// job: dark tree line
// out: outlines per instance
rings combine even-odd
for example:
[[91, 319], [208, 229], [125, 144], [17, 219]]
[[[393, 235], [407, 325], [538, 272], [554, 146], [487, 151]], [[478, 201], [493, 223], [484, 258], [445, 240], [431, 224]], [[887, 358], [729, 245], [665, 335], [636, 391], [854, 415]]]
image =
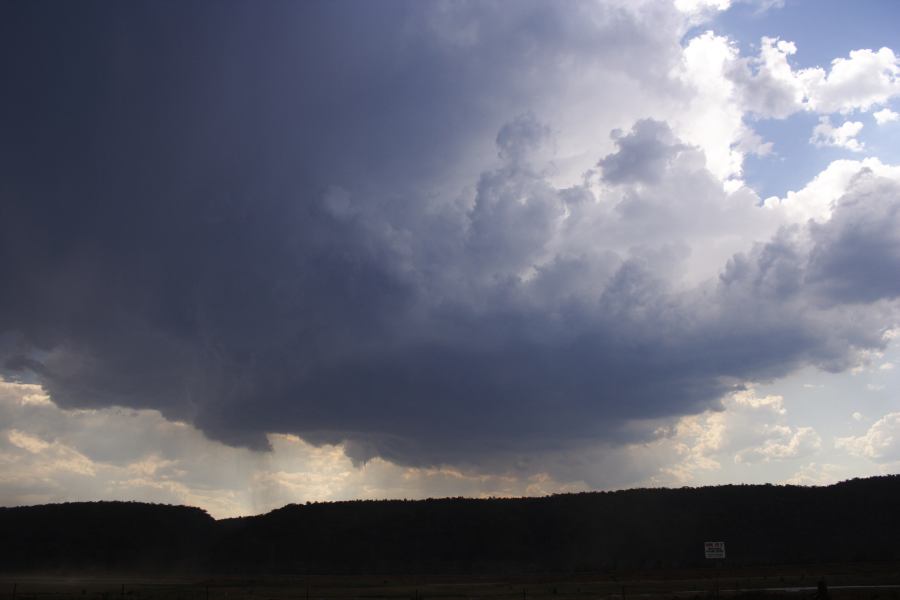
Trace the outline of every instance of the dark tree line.
[[703, 541], [726, 541], [730, 565], [756, 565], [883, 561], [900, 559], [900, 475], [854, 480], [822, 488], [763, 485], [746, 485], [672, 489], [641, 489], [516, 499], [433, 499], [418, 501], [362, 501], [289, 505], [261, 516], [216, 521], [199, 508], [118, 502], [76, 503], [0, 509], [0, 569], [6, 572], [99, 572], [103, 571], [308, 574], [323, 573], [480, 573], [567, 572], [696, 567], [704, 564]]

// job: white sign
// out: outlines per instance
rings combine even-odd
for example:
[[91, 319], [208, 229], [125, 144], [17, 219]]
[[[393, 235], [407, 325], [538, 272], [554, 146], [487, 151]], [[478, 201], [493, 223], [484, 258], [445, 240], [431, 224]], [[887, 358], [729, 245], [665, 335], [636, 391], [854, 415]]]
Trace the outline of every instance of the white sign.
[[704, 542], [705, 556], [708, 559], [726, 559], [725, 542]]

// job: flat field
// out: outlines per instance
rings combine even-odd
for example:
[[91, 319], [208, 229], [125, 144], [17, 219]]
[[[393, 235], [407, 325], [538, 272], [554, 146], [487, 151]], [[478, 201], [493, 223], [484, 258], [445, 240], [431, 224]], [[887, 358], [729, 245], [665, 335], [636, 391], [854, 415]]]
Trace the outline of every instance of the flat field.
[[732, 569], [725, 566], [691, 570], [618, 573], [591, 573], [567, 575], [426, 576], [251, 576], [171, 577], [124, 575], [66, 576], [6, 575], [0, 577], [0, 600], [396, 600], [573, 600], [690, 599], [707, 600], [721, 598], [752, 600], [759, 598], [781, 598], [787, 600], [807, 600], [816, 597], [818, 581], [825, 579], [830, 600], [900, 600], [900, 563], [871, 565], [831, 565]]

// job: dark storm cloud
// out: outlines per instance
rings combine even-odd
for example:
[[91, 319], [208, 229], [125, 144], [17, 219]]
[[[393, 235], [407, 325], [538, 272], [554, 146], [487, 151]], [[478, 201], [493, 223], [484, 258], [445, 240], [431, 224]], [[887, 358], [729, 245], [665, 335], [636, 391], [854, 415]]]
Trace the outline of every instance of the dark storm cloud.
[[811, 233], [814, 244], [811, 259], [811, 281], [824, 287], [824, 291], [833, 302], [870, 302], [900, 296], [900, 199], [900, 186], [897, 182], [876, 177], [867, 169], [857, 175], [852, 192], [837, 202], [832, 219], [823, 225], [813, 227]]
[[823, 223], [811, 221], [805, 226], [797, 225], [783, 229], [767, 243], [758, 246], [748, 253], [736, 256], [728, 264], [720, 280], [727, 285], [751, 285], [745, 292], [759, 298], [770, 298], [774, 301], [787, 302], [801, 300], [805, 303], [830, 307], [846, 306], [851, 307], [896, 299], [900, 294], [900, 282], [896, 276], [900, 268], [900, 186], [896, 181], [875, 175], [871, 170], [864, 168], [851, 180], [846, 193], [835, 203], [832, 217]]
[[[657, 27], [671, 15], [661, 9], [640, 16], [614, 8], [558, 10], [555, 4], [288, 3], [271, 5], [99, 3], [52, 6], [32, 2], [6, 5], [0, 28], [2, 74], [11, 92], [2, 97], [2, 217], [0, 326], [7, 369], [30, 369], [63, 407], [152, 407], [228, 443], [263, 449], [266, 432], [291, 432], [315, 443], [347, 441], [347, 452], [359, 461], [378, 455], [403, 463], [478, 462], [486, 456], [557, 449], [586, 440], [633, 440], [628, 421], [694, 413], [715, 405], [720, 395], [746, 379], [777, 377], [807, 363], [840, 368], [856, 349], [878, 346], [884, 322], [844, 311], [845, 292], [832, 291], [830, 306], [817, 306], [807, 278], [839, 286], [843, 264], [856, 263], [872, 246], [853, 246], [857, 210], [848, 204], [841, 230], [811, 230], [816, 250], [771, 242], [732, 260], [717, 286], [677, 287], [672, 274], [689, 253], [691, 238], [741, 220], [694, 150], [678, 142], [664, 123], [646, 120], [616, 138], [617, 150], [600, 161], [604, 179], [622, 195], [596, 198], [589, 184], [561, 189], [549, 180], [538, 158], [553, 134], [530, 110], [529, 101], [551, 93], [568, 75], [563, 66], [617, 68], [648, 86], [658, 86], [671, 66]], [[451, 174], [483, 150], [485, 142], [497, 144], [475, 179], [462, 184]], [[885, 287], [854, 300], [895, 297], [897, 290]], [[885, 212], [898, 202], [892, 195], [883, 200]]]

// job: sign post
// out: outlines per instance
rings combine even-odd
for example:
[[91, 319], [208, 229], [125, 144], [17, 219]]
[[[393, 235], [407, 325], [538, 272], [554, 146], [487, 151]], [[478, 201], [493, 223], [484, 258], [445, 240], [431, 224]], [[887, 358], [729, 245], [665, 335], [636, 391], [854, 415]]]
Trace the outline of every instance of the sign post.
[[705, 556], [708, 559], [726, 559], [725, 543], [723, 542], [704, 542]]
[[719, 595], [718, 572], [720, 561], [726, 558], [725, 543], [720, 541], [721, 542], [704, 542], [705, 559], [713, 559], [716, 561], [715, 565], [716, 569], [715, 574], [715, 598], [718, 600]]

